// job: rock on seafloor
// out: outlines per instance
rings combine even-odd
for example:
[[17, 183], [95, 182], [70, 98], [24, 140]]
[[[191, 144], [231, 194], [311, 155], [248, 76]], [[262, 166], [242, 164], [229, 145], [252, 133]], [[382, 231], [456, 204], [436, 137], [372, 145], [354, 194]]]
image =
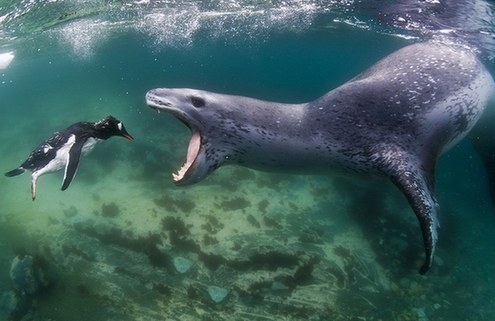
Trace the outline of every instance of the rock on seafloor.
[[17, 255], [12, 261], [9, 273], [11, 281], [11, 290], [0, 295], [0, 320], [23, 320], [27, 315], [33, 311], [34, 307], [33, 303], [36, 297], [37, 297], [52, 284], [52, 277], [48, 268], [47, 264], [43, 258], [39, 256], [33, 256], [26, 253], [22, 253]]
[[193, 264], [194, 263], [190, 260], [186, 258], [178, 256], [173, 259], [173, 263], [176, 270], [180, 273], [185, 273], [190, 269]]
[[227, 289], [216, 286], [208, 286], [207, 290], [210, 297], [215, 303], [220, 303], [225, 299], [229, 292]]
[[42, 259], [33, 257], [33, 256], [26, 254], [24, 255], [19, 255], [14, 258], [11, 264], [10, 273], [10, 277], [12, 281], [13, 288], [17, 291], [28, 295], [32, 295], [49, 286], [51, 282], [46, 270], [46, 268], [42, 262]]

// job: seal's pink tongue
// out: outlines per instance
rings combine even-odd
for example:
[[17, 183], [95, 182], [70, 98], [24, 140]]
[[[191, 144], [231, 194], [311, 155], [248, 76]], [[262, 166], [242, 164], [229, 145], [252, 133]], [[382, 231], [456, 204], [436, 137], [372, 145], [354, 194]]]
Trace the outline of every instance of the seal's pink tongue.
[[200, 149], [201, 137], [198, 131], [193, 131], [193, 133], [189, 143], [187, 152], [186, 161], [178, 171], [178, 172], [172, 174], [174, 182], [177, 182], [181, 180], [192, 165], [198, 155]]

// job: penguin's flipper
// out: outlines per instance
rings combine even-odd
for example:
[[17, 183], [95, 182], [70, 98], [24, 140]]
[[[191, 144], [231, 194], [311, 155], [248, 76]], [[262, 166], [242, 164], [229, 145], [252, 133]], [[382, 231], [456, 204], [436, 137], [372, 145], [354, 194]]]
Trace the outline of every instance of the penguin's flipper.
[[5, 176], [10, 177], [16, 176], [21, 174], [25, 172], [25, 169], [23, 167], [19, 167], [17, 168], [6, 173], [5, 172]]
[[62, 191], [68, 188], [75, 175], [77, 171], [82, 150], [85, 140], [81, 140], [75, 142], [70, 149], [65, 169], [62, 187], [61, 188]]

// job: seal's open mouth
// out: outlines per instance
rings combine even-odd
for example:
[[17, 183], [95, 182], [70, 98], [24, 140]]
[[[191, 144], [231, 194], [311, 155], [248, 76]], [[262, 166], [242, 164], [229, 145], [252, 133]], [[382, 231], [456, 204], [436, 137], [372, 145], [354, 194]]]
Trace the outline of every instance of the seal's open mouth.
[[185, 161], [178, 171], [172, 174], [173, 179], [176, 184], [179, 185], [187, 184], [188, 179], [191, 177], [196, 167], [198, 156], [200, 155], [202, 139], [199, 129], [194, 126], [184, 112], [175, 106], [173, 102], [159, 95], [156, 95], [152, 90], [146, 94], [146, 103], [148, 105], [159, 113], [163, 111], [170, 112], [190, 129], [192, 134], [187, 150], [186, 160]]
[[175, 173], [172, 174], [174, 182], [179, 183], [185, 178], [186, 178], [189, 171], [194, 165], [195, 161], [199, 154], [201, 143], [201, 137], [200, 132], [196, 130], [191, 128], [192, 134], [188, 147], [187, 151], [186, 160], [179, 170]]

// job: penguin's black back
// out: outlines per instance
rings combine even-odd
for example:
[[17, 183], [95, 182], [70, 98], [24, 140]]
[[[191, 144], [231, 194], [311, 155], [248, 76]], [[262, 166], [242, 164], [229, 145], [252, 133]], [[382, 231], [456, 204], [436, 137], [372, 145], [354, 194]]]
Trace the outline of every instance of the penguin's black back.
[[90, 137], [94, 137], [95, 133], [94, 123], [80, 122], [72, 125], [61, 131], [57, 132], [40, 144], [33, 150], [24, 163], [20, 164], [23, 169], [34, 171], [44, 167], [52, 160], [56, 157], [57, 151], [61, 149], [74, 134], [77, 141], [85, 141]]

